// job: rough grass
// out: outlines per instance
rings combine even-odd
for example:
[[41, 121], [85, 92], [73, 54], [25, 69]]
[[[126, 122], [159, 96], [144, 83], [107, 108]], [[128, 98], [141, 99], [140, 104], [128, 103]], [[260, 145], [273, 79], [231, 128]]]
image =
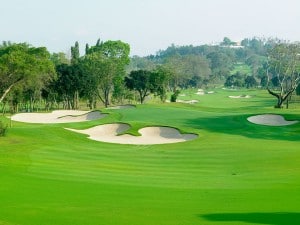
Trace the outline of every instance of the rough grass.
[[250, 75], [251, 73], [251, 67], [249, 65], [242, 63], [237, 63], [236, 65], [235, 63], [233, 70], [229, 73], [232, 75], [238, 72], [242, 73], [243, 74]]
[[[11, 225], [102, 225], [225, 225], [268, 224], [275, 225], [298, 224], [300, 220], [300, 124], [283, 127], [270, 127], [251, 124], [245, 119], [250, 115], [265, 113], [279, 113], [290, 119], [300, 120], [300, 107], [289, 110], [277, 110], [272, 107], [274, 99], [261, 91], [251, 91], [243, 90], [233, 91], [217, 89], [215, 94], [201, 96], [193, 95], [193, 90], [181, 99], [196, 99], [200, 102], [194, 105], [179, 103], [174, 103], [139, 105], [136, 109], [108, 110], [109, 116], [101, 120], [72, 124], [60, 124], [44, 125], [13, 122], [12, 127], [4, 138], [0, 138], [0, 224]], [[133, 133], [143, 126], [158, 125], [177, 127], [182, 131], [200, 134], [199, 138], [189, 142], [148, 146], [134, 146], [103, 143], [90, 140], [84, 135], [66, 131], [64, 127], [83, 129], [101, 123], [122, 122], [132, 124]], [[256, 97], [248, 99], [229, 99], [228, 95], [250, 94]]]

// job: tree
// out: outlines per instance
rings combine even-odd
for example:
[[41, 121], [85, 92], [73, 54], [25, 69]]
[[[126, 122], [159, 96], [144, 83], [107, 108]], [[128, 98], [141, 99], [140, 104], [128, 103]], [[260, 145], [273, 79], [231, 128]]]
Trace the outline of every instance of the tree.
[[[215, 51], [208, 54], [207, 57], [210, 61], [211, 67], [213, 74], [219, 76], [220, 78], [225, 77], [229, 74], [233, 66], [235, 59], [233, 55], [232, 54], [233, 49], [226, 48], [222, 50], [224, 51]], [[228, 52], [223, 52], [226, 50], [228, 50]]]
[[253, 77], [255, 76], [248, 76], [245, 78], [245, 82], [244, 82], [246, 86], [246, 88], [249, 88], [256, 87], [258, 84], [255, 78]]
[[162, 66], [158, 66], [156, 69], [151, 72], [150, 78], [151, 92], [160, 97], [160, 98], [163, 103], [166, 99], [167, 95], [166, 96], [167, 90], [168, 82], [170, 78], [170, 74], [169, 71]]
[[[120, 88], [119, 80], [125, 76], [125, 66], [129, 64], [130, 59], [129, 58], [130, 46], [126, 43], [119, 41], [107, 41], [103, 43], [98, 40], [96, 46], [91, 46], [88, 51], [83, 60], [84, 68], [85, 72], [84, 73], [90, 76], [89, 80], [95, 83], [94, 88], [95, 86], [94, 93], [96, 94], [106, 107], [110, 104], [111, 93], [114, 89], [115, 86]], [[92, 94], [90, 92], [90, 97]]]
[[[282, 108], [282, 105], [295, 90], [300, 82], [300, 44], [293, 44], [281, 43], [272, 48], [269, 53], [268, 60], [268, 64], [269, 66], [267, 72], [268, 82], [267, 89], [268, 93], [277, 98], [277, 104], [274, 106], [277, 108]], [[271, 82], [273, 79], [273, 87], [271, 87]]]
[[[96, 84], [91, 87], [86, 88], [95, 88], [93, 91], [95, 94], [106, 107], [110, 104], [110, 94], [114, 87], [114, 82], [118, 74], [118, 64], [115, 59], [105, 57], [100, 52], [94, 52], [94, 53], [86, 55], [84, 59], [84, 67], [85, 73], [90, 76], [90, 82]], [[90, 97], [93, 96], [93, 93], [90, 93]]]
[[50, 57], [51, 60], [54, 64], [56, 66], [63, 64], [70, 64], [70, 60], [67, 57], [65, 53], [61, 52], [57, 53], [53, 53]]
[[224, 37], [223, 42], [220, 44], [223, 46], [229, 46], [235, 44], [235, 43], [231, 41], [228, 37]]
[[42, 77], [44, 82], [51, 80], [55, 77], [55, 71], [54, 66], [50, 59], [50, 55], [48, 51], [44, 47], [36, 48], [23, 43], [24, 44], [13, 44], [6, 46], [0, 46], [0, 104], [10, 91], [17, 85], [24, 85], [27, 80], [31, 80], [31, 82], [38, 79]]
[[239, 72], [236, 72], [236, 73], [232, 75], [227, 78], [224, 84], [224, 86], [229, 87], [243, 87], [245, 84], [245, 75]]
[[134, 70], [151, 70], [155, 69], [156, 65], [153, 61], [146, 57], [133, 56], [130, 61], [130, 63], [127, 67], [126, 69], [128, 73], [129, 73]]
[[58, 78], [56, 82], [52, 86], [59, 95], [61, 101], [63, 101], [63, 107], [67, 109], [77, 109], [78, 107], [78, 93], [82, 91], [83, 88], [82, 73], [81, 69], [78, 64], [73, 65], [61, 64], [56, 67], [57, 72], [58, 74]]
[[198, 55], [184, 55], [186, 56], [174, 55], [176, 56], [169, 57], [164, 65], [164, 66], [170, 73], [170, 85], [175, 93], [177, 87], [183, 88], [187, 88], [191, 86], [196, 87], [201, 86], [201, 81], [208, 78], [210, 76], [211, 72], [209, 65], [209, 61], [205, 57]]
[[131, 71], [131, 72], [128, 77], [125, 77], [125, 84], [128, 89], [137, 91], [139, 93], [140, 103], [143, 104], [145, 97], [149, 95], [151, 93], [151, 89], [153, 88], [151, 84], [151, 73], [150, 71], [142, 70], [139, 70], [135, 71]]
[[79, 43], [76, 41], [75, 44], [74, 48], [72, 45], [71, 50], [71, 63], [73, 64], [77, 63], [80, 57]]
[[128, 89], [137, 91], [139, 95], [141, 105], [144, 101], [146, 97], [152, 93], [156, 95], [157, 97], [158, 95], [163, 102], [166, 98], [167, 86], [170, 73], [164, 68], [160, 66], [153, 70], [154, 71], [141, 70], [131, 71], [131, 73], [127, 76], [129, 77], [125, 77], [125, 84]]

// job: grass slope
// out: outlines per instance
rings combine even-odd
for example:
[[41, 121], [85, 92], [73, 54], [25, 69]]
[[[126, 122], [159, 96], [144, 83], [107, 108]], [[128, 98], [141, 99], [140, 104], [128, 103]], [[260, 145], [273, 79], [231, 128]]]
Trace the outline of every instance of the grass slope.
[[[267, 224], [275, 225], [300, 224], [300, 124], [284, 127], [270, 127], [251, 124], [245, 119], [250, 115], [265, 113], [279, 113], [290, 119], [300, 119], [300, 109], [276, 110], [272, 108], [274, 99], [260, 91], [231, 91], [217, 89], [215, 94], [196, 96], [192, 90], [181, 99], [196, 99], [200, 102], [194, 105], [177, 103], [140, 105], [135, 109], [114, 110], [104, 110], [110, 113], [108, 117], [95, 121], [72, 124], [44, 125], [13, 122], [13, 126], [4, 138], [0, 138], [0, 225], [116, 225], [228, 225]], [[199, 139], [184, 143], [146, 146], [135, 146], [104, 143], [88, 140], [86, 136], [65, 130], [64, 127], [77, 128], [82, 129], [103, 123], [124, 122], [131, 124], [133, 133], [143, 126], [154, 125], [174, 126], [184, 132], [191, 132], [199, 134]], [[227, 96], [240, 94], [248, 94], [255, 97], [248, 99], [231, 99]]]

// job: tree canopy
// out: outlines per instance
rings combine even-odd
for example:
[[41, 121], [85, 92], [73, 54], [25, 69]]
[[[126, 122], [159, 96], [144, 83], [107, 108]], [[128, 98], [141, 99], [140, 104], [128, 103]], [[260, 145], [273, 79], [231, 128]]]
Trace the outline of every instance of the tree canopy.
[[17, 85], [23, 86], [27, 81], [36, 82], [40, 81], [44, 83], [51, 81], [55, 76], [55, 69], [53, 64], [50, 59], [50, 55], [48, 51], [43, 47], [37, 48], [29, 46], [28, 44], [23, 43], [21, 44], [12, 44], [5, 46], [0, 46], [0, 104], [10, 91]]
[[[268, 82], [267, 89], [269, 93], [277, 98], [277, 102], [275, 106], [277, 108], [281, 108], [283, 103], [287, 100], [290, 95], [295, 91], [300, 82], [300, 45], [298, 44], [281, 43], [272, 48], [269, 53], [268, 60], [268, 65], [269, 65], [267, 74], [268, 78]], [[273, 85], [270, 84], [271, 80], [272, 82]]]

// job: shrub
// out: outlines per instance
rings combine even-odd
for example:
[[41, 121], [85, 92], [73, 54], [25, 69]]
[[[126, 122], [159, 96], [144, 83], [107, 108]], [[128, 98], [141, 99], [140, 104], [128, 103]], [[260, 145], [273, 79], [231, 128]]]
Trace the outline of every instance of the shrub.
[[178, 96], [180, 92], [179, 90], [176, 90], [171, 96], [170, 102], [176, 102]]
[[0, 137], [5, 135], [5, 134], [7, 130], [7, 125], [3, 125], [5, 124], [1, 121], [0, 122]]

